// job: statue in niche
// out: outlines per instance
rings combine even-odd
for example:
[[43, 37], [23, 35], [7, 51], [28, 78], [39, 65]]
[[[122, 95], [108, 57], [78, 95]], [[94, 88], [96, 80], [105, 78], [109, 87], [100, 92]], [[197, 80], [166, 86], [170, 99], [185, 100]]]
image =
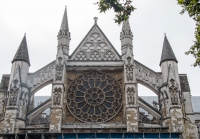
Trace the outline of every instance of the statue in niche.
[[54, 97], [54, 105], [60, 105], [60, 102], [61, 98], [60, 94], [55, 94]]
[[169, 83], [169, 90], [171, 94], [171, 104], [174, 105], [178, 105], [178, 97], [177, 96], [178, 88], [176, 84], [174, 79], [171, 79]]
[[58, 59], [58, 65], [57, 63], [55, 70], [56, 68], [56, 79], [57, 81], [62, 80], [63, 71], [64, 67], [64, 64], [61, 63], [63, 59], [64, 58], [60, 57]]
[[134, 105], [135, 102], [134, 97], [134, 88], [132, 87], [128, 87], [127, 90], [127, 94], [128, 104], [130, 105]]
[[59, 86], [57, 89], [57, 86], [54, 90], [54, 97], [53, 102], [54, 100], [54, 105], [60, 105], [61, 100], [61, 96], [62, 90]]
[[10, 90], [9, 94], [10, 92], [9, 105], [11, 106], [15, 106], [17, 102], [17, 97], [19, 92], [19, 88], [17, 87], [18, 81], [16, 78], [13, 82], [14, 85], [13, 88], [11, 84]]
[[132, 82], [133, 78], [133, 64], [131, 64], [131, 57], [129, 57], [127, 58], [128, 64], [126, 64], [126, 74], [128, 82], [130, 79]]

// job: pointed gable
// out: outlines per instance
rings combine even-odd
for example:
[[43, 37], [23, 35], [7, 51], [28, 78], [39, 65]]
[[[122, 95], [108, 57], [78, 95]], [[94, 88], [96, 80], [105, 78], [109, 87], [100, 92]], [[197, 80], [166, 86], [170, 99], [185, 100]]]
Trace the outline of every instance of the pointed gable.
[[14, 57], [12, 63], [15, 61], [24, 61], [28, 63], [30, 67], [30, 65], [29, 56], [27, 44], [26, 37], [26, 35], [24, 35], [23, 39]]
[[72, 60], [120, 60], [120, 56], [119, 54], [110, 42], [102, 31], [96, 23], [95, 21], [95, 23], [82, 41], [72, 54], [70, 58]]

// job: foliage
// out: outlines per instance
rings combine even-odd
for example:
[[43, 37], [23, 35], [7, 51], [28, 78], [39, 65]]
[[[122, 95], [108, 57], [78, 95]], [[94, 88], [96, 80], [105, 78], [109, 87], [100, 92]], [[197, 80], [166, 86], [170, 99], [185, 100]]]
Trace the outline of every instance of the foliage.
[[178, 4], [183, 8], [181, 12], [181, 14], [183, 14], [187, 11], [190, 17], [194, 19], [193, 20], [196, 22], [195, 35], [195, 39], [194, 43], [187, 52], [184, 53], [187, 54], [192, 54], [195, 58], [196, 59], [193, 65], [195, 67], [199, 65], [200, 67], [200, 1], [198, 0], [178, 0]]
[[[200, 67], [200, 0], [177, 0], [179, 5], [182, 5], [180, 6], [184, 9], [181, 12], [181, 14], [183, 14], [187, 11], [190, 17], [192, 17], [196, 23], [195, 33], [195, 37], [196, 39], [194, 42], [194, 43], [187, 52], [185, 52], [186, 55], [190, 54], [194, 56], [195, 57], [195, 61], [193, 65], [195, 67], [199, 65]], [[98, 0], [97, 4], [99, 8], [100, 12], [100, 13], [105, 12], [113, 8], [115, 13], [116, 13], [115, 18], [116, 19], [114, 19], [116, 23], [120, 24], [124, 21], [128, 19], [131, 14], [135, 9], [132, 4], [132, 1], [130, 0]]]
[[128, 19], [131, 14], [131, 12], [135, 10], [135, 8], [131, 5], [132, 1], [130, 0], [122, 0], [124, 1], [116, 0], [100, 0], [96, 3], [98, 6], [101, 14], [103, 11], [104, 13], [109, 10], [113, 8], [115, 13], [116, 13], [115, 17], [114, 19], [116, 23], [120, 24], [124, 21]]

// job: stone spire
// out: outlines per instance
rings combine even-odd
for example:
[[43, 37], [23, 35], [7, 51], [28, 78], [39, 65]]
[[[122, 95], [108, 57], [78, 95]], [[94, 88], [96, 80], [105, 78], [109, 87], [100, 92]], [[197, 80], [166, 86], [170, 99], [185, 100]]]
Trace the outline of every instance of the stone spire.
[[122, 31], [125, 30], [123, 31], [127, 30], [130, 30], [131, 32], [130, 23], [129, 25], [129, 20], [127, 20], [123, 22], [122, 27]]
[[65, 6], [65, 9], [61, 25], [60, 29], [58, 33], [57, 40], [58, 38], [58, 47], [62, 47], [64, 55], [65, 55], [65, 58], [67, 58], [69, 54], [69, 45], [70, 39], [71, 41], [70, 34], [68, 25], [67, 10]]
[[129, 20], [127, 20], [123, 22], [122, 27], [122, 31], [120, 35], [120, 39], [123, 39], [125, 37], [129, 37], [131, 40], [133, 36], [132, 33], [129, 22]]
[[170, 44], [169, 43], [168, 39], [167, 38], [165, 34], [164, 40], [162, 52], [160, 63], [160, 67], [162, 63], [162, 62], [167, 61], [173, 61], [178, 62], [175, 56]]
[[[122, 26], [122, 30], [120, 34], [121, 46], [122, 47], [126, 45], [130, 45], [133, 46], [132, 43], [133, 37], [129, 22], [129, 20], [127, 20], [123, 22]], [[122, 52], [122, 56], [124, 53], [125, 52]]]
[[25, 34], [21, 43], [12, 61], [12, 63], [16, 61], [24, 61], [28, 63], [30, 67], [30, 63], [28, 50], [26, 38], [26, 34]]
[[67, 11], [66, 7], [67, 8], [66, 6], [65, 9], [62, 21], [60, 29], [61, 30], [69, 31], [68, 24]]

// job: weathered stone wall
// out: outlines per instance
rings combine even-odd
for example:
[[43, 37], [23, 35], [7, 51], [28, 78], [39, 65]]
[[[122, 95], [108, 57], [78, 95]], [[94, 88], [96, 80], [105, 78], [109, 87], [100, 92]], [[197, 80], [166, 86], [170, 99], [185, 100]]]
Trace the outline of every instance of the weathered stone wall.
[[131, 108], [127, 108], [126, 111], [126, 117], [127, 119], [126, 118], [127, 126], [127, 131], [130, 132], [138, 132], [138, 112], [137, 107], [133, 107]]
[[56, 109], [58, 108], [55, 109], [51, 108], [50, 122], [49, 131], [52, 132], [61, 132], [62, 118], [62, 109]]
[[14, 133], [15, 129], [15, 123], [16, 125], [15, 121], [16, 122], [17, 109], [7, 109], [5, 115], [4, 123], [3, 128], [4, 128], [4, 132], [8, 132], [7, 131], [11, 133]]

